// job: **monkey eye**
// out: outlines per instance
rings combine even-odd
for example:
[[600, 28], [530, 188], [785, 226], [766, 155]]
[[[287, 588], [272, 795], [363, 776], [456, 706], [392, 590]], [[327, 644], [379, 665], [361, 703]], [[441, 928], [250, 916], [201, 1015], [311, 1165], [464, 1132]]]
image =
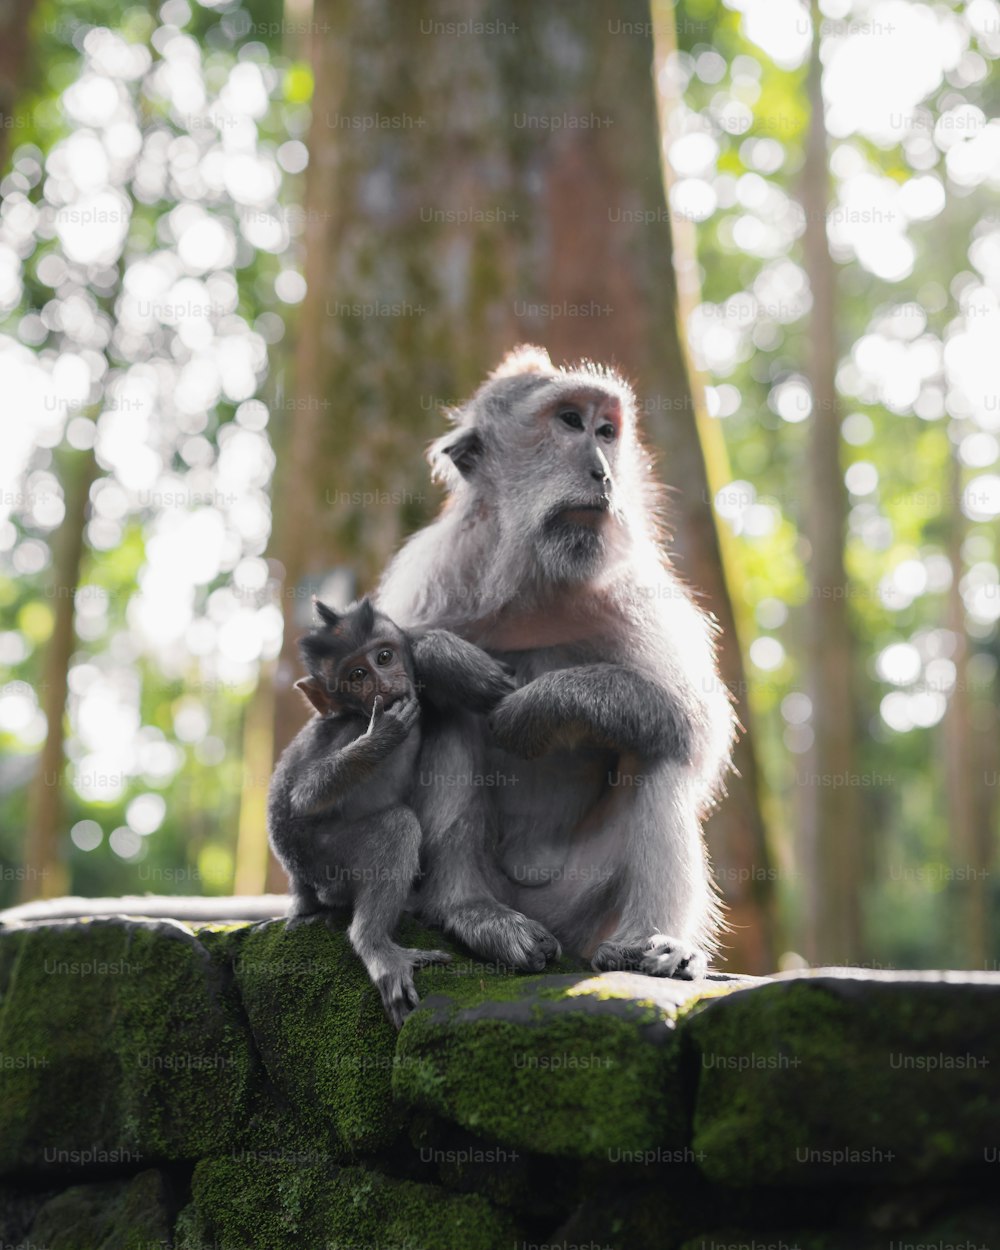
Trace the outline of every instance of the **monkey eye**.
[[379, 651], [376, 658], [379, 665], [384, 666], [390, 663], [393, 657], [393, 652], [387, 648]]
[[613, 441], [616, 435], [616, 431], [614, 425], [610, 423], [604, 423], [597, 429], [597, 434], [605, 440], [609, 442]]
[[350, 681], [355, 682], [363, 681], [368, 674], [366, 668], [358, 667], [351, 670], [348, 675]]
[[576, 430], [583, 430], [583, 421], [579, 412], [573, 409], [567, 409], [559, 412], [559, 419], [565, 423], [570, 428]]

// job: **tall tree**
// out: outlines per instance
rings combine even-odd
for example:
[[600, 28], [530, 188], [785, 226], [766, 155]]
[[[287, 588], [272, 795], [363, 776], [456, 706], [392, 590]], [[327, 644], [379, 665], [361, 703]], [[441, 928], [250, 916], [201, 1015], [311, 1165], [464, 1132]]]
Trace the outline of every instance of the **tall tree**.
[[46, 735], [28, 794], [28, 825], [25, 843], [21, 902], [38, 897], [56, 897], [66, 892], [69, 880], [59, 843], [63, 809], [64, 739], [69, 667], [74, 645], [74, 607], [84, 553], [84, 534], [90, 490], [97, 469], [92, 452], [67, 452], [61, 476], [65, 492], [65, 515], [54, 540], [50, 583], [53, 593], [53, 627], [42, 662], [41, 705], [47, 721]]
[[802, 202], [805, 214], [804, 257], [813, 300], [809, 331], [809, 376], [813, 405], [806, 471], [807, 482], [805, 526], [810, 548], [808, 567], [811, 584], [808, 654], [814, 737], [805, 792], [805, 821], [811, 861], [810, 958], [826, 962], [857, 962], [861, 944], [859, 889], [862, 876], [860, 816], [854, 748], [857, 720], [854, 686], [856, 670], [844, 557], [847, 499], [840, 457], [841, 417], [835, 378], [838, 359], [837, 280], [827, 233], [830, 187], [821, 59], [821, 12], [813, 3], [813, 39], [808, 74], [810, 116], [802, 181]]
[[[632, 0], [615, 7], [615, 25], [636, 34], [611, 34], [607, 9], [595, 0], [551, 7], [522, 0], [428, 0], [402, 7], [385, 0], [317, 0], [314, 27], [328, 31], [314, 46], [316, 93], [311, 131], [305, 269], [308, 285], [294, 367], [295, 404], [288, 410], [274, 552], [286, 569], [286, 648], [278, 674], [277, 747], [281, 747], [303, 714], [289, 702], [297, 585], [337, 564], [353, 564], [367, 588], [404, 535], [432, 512], [420, 448], [443, 427], [439, 408], [467, 396], [502, 352], [519, 340], [538, 341], [558, 360], [587, 357], [616, 363], [635, 381], [647, 435], [660, 455], [662, 474], [674, 489], [680, 565], [728, 629], [727, 678], [742, 682], [678, 312], [672, 240], [662, 180], [648, 3]], [[742, 966], [761, 968], [768, 954], [763, 908], [741, 906], [733, 943]], [[716, 837], [711, 845], [729, 883], [745, 851]], [[757, 801], [742, 787], [730, 804]]]
[[[742, 577], [729, 530], [718, 525], [713, 511], [702, 506], [732, 480], [724, 438], [719, 424], [708, 415], [703, 380], [691, 360], [684, 328], [701, 295], [694, 221], [682, 216], [672, 216], [673, 266], [677, 281], [677, 333], [689, 382], [693, 423], [684, 422], [690, 462], [679, 481], [689, 484], [676, 498], [683, 507], [682, 544], [692, 581], [720, 625], [719, 665], [721, 676], [731, 693], [740, 724], [749, 730], [752, 718], [743, 648], [749, 632]], [[706, 831], [723, 884], [732, 936], [729, 943], [733, 965], [770, 972], [775, 956], [775, 895], [772, 863], [760, 794], [760, 781], [753, 733], [743, 732], [734, 751], [735, 776], [729, 783], [729, 798], [713, 814]], [[670, 115], [680, 103], [672, 61], [677, 51], [675, 5], [669, 0], [652, 0], [656, 95], [660, 119], [662, 163], [667, 201], [672, 181], [667, 142]], [[700, 499], [691, 487], [695, 480], [702, 486]]]
[[34, 5], [33, 0], [0, 0], [0, 176], [5, 171], [9, 154], [10, 138], [15, 132], [15, 107], [24, 85], [26, 71], [29, 63], [30, 27]]
[[953, 570], [947, 597], [947, 624], [954, 640], [955, 685], [950, 694], [943, 725], [945, 786], [952, 861], [958, 895], [956, 947], [962, 962], [970, 968], [984, 969], [989, 955], [989, 883], [993, 858], [992, 849], [990, 786], [986, 780], [987, 753], [982, 749], [992, 738], [976, 732], [975, 722], [977, 710], [973, 690], [970, 649], [961, 586], [964, 565], [961, 548], [968, 529], [961, 508], [963, 479], [957, 449], [952, 445], [949, 466], [948, 556]]

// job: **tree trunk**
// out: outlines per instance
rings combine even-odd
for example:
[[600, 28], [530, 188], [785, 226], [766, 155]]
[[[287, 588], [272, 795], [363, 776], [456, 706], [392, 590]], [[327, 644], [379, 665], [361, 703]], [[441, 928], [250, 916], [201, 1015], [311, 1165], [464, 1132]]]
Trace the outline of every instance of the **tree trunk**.
[[[670, 435], [671, 448], [681, 439], [691, 444], [688, 469], [696, 476], [676, 479], [687, 488], [678, 498], [686, 502], [681, 545], [689, 578], [720, 625], [719, 662], [721, 677], [732, 694], [739, 722], [745, 729], [734, 750], [735, 776], [729, 780], [727, 800], [711, 816], [706, 832], [723, 891], [732, 932], [726, 941], [732, 966], [758, 973], [773, 971], [775, 955], [775, 901], [774, 874], [760, 797], [760, 784], [743, 647], [753, 624], [748, 619], [739, 559], [728, 527], [718, 525], [713, 510], [702, 505], [732, 480], [723, 433], [717, 421], [710, 418], [705, 405], [704, 381], [691, 361], [685, 330], [690, 314], [700, 301], [695, 227], [689, 218], [671, 216], [669, 226], [673, 234], [673, 267], [677, 280], [677, 313], [674, 324], [690, 386], [692, 420], [681, 412]], [[667, 203], [672, 179], [666, 143], [670, 113], [680, 103], [669, 60], [677, 50], [675, 7], [669, 0], [652, 0], [656, 94], [660, 120], [662, 166]]]
[[54, 625], [42, 661], [41, 706], [46, 718], [47, 730], [36, 772], [30, 784], [27, 803], [28, 823], [24, 853], [25, 871], [19, 898], [23, 903], [39, 897], [56, 897], [67, 893], [70, 882], [60, 847], [63, 795], [65, 721], [69, 666], [74, 647], [74, 609], [84, 550], [84, 533], [90, 489], [97, 469], [92, 452], [67, 453], [66, 470], [59, 475], [65, 486], [65, 516], [53, 541], [52, 585], [54, 592]]
[[[350, 563], [367, 590], [403, 537], [435, 511], [420, 453], [428, 440], [445, 428], [440, 409], [468, 396], [504, 351], [520, 340], [539, 342], [557, 361], [585, 357], [616, 364], [635, 382], [648, 439], [662, 454], [662, 472], [675, 491], [681, 567], [699, 586], [710, 608], [731, 625], [719, 553], [678, 317], [670, 225], [665, 210], [650, 34], [611, 35], [608, 8], [593, 0], [546, 6], [522, 0], [424, 0], [401, 7], [385, 0], [318, 0], [314, 17], [317, 94], [310, 133], [305, 270], [311, 289], [302, 313], [284, 470], [275, 499], [280, 521], [274, 552], [286, 568], [286, 640], [278, 682], [277, 749], [305, 717], [288, 699], [294, 672], [293, 590], [302, 577]], [[650, 12], [644, 0], [628, 0], [614, 8], [614, 18], [648, 33]], [[726, 867], [760, 855], [717, 842], [712, 848]], [[737, 918], [754, 933], [765, 931], [759, 908], [748, 906]], [[737, 655], [730, 636], [728, 674], [741, 689]], [[761, 969], [764, 944], [739, 955]], [[755, 804], [751, 790], [729, 801]]]
[[234, 865], [233, 893], [255, 895], [266, 891], [271, 860], [268, 853], [266, 817], [268, 785], [273, 761], [274, 697], [275, 688], [272, 662], [262, 667], [257, 688], [244, 710], [242, 730], [242, 774], [237, 842]]
[[982, 765], [984, 758], [973, 723], [974, 714], [969, 665], [969, 645], [965, 625], [965, 610], [960, 588], [963, 570], [962, 547], [966, 529], [961, 509], [962, 475], [956, 447], [951, 447], [949, 494], [950, 505], [948, 550], [953, 576], [948, 593], [947, 624], [956, 642], [952, 657], [956, 671], [955, 686], [950, 695], [944, 723], [945, 781], [952, 865], [956, 883], [954, 893], [959, 900], [956, 950], [962, 965], [976, 970], [986, 967], [989, 949], [988, 887], [992, 840], [988, 824], [990, 813]]
[[861, 945], [859, 896], [862, 878], [858, 798], [854, 748], [856, 724], [854, 645], [848, 611], [848, 586], [843, 557], [847, 502], [840, 460], [840, 413], [835, 381], [838, 352], [835, 267], [829, 249], [826, 225], [830, 194], [820, 52], [820, 10], [813, 5], [814, 36], [808, 76], [810, 116], [801, 196], [806, 219], [804, 240], [805, 264], [812, 292], [809, 375], [813, 403], [807, 465], [806, 531], [810, 546], [809, 664], [814, 738], [805, 793], [806, 823], [813, 867], [809, 957], [824, 963], [856, 963]]
[[15, 132], [15, 108], [23, 86], [29, 61], [30, 31], [31, 16], [34, 8], [33, 0], [0, 0], [0, 177], [4, 174], [12, 145], [11, 138]]

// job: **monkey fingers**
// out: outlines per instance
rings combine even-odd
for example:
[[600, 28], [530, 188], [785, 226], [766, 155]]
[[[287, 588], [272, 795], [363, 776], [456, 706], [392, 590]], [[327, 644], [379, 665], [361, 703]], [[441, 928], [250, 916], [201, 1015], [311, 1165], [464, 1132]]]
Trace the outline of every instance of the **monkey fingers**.
[[401, 1028], [404, 1021], [419, 1004], [419, 996], [412, 977], [412, 969], [408, 963], [400, 963], [377, 978], [376, 985], [388, 1016], [397, 1030]]
[[454, 906], [443, 917], [445, 928], [478, 956], [505, 967], [531, 972], [541, 972], [547, 963], [560, 957], [561, 948], [557, 939], [545, 926], [512, 909], [496, 903], [472, 902]]
[[419, 715], [419, 704], [416, 698], [411, 695], [392, 705], [386, 715], [398, 724], [401, 729], [408, 732], [415, 723]]
[[625, 943], [608, 940], [601, 943], [597, 949], [590, 964], [597, 972], [614, 971], [638, 971], [645, 956], [645, 947], [640, 944]]
[[414, 948], [403, 948], [405, 954], [411, 961], [415, 968], [439, 964], [446, 964], [452, 962], [452, 954], [439, 950], [426, 950]]
[[654, 934], [648, 941], [639, 971], [647, 975], [687, 980], [699, 979], [707, 973], [708, 962], [706, 954], [692, 944], [660, 934]]
[[327, 913], [319, 911], [310, 914], [296, 915], [288, 917], [285, 922], [285, 933], [293, 933], [298, 929], [308, 925], [325, 922], [327, 918]]

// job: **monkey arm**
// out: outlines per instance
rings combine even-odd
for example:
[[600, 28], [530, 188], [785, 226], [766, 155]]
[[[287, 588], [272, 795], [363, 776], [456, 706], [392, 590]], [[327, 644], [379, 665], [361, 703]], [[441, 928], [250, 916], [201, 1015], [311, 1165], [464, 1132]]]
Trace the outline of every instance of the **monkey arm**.
[[691, 757], [697, 711], [692, 696], [674, 695], [634, 670], [611, 664], [592, 664], [548, 672], [506, 697], [490, 717], [490, 726], [499, 745], [514, 754], [530, 759], [561, 745], [571, 745], [582, 737], [645, 759], [669, 758], [688, 763]]
[[445, 710], [461, 707], [483, 713], [491, 711], [501, 700], [515, 689], [514, 679], [506, 668], [480, 648], [448, 631], [432, 630], [413, 640], [412, 647], [418, 689], [423, 697], [436, 707]]
[[354, 788], [370, 779], [391, 753], [406, 737], [416, 718], [416, 704], [414, 700], [413, 712], [402, 719], [385, 715], [365, 734], [344, 745], [314, 759], [299, 771], [292, 784], [289, 798], [291, 814], [296, 817], [312, 815], [343, 801]]
[[383, 758], [383, 753], [376, 752], [367, 738], [361, 738], [326, 758], [314, 761], [307, 766], [296, 779], [290, 793], [291, 815], [298, 817], [313, 815], [343, 800], [352, 788], [371, 777]]

